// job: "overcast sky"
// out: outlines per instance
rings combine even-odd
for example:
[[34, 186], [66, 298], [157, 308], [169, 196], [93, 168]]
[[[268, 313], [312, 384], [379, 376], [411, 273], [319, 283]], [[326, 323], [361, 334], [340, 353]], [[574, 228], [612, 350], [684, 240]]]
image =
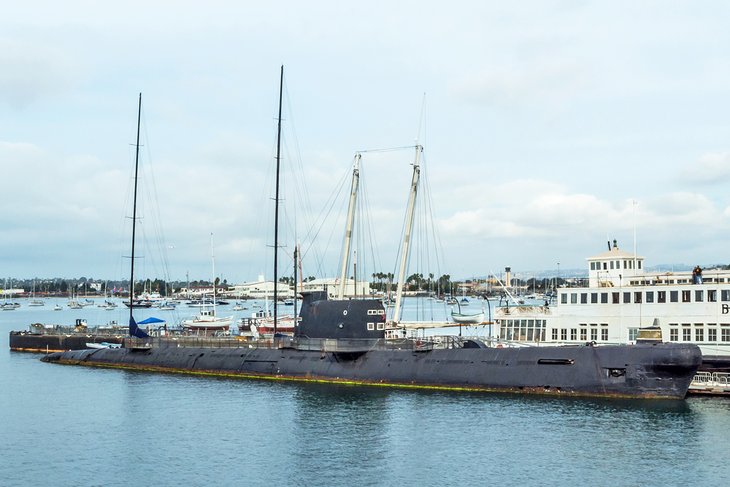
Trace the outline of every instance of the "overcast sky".
[[[636, 229], [637, 252], [651, 265], [730, 263], [726, 247], [730, 233], [730, 3], [721, 1], [380, 2], [243, 2], [223, 1], [6, 2], [0, 21], [0, 187], [2, 191], [0, 277], [124, 277], [128, 265], [130, 194], [138, 93], [143, 92], [143, 193], [152, 197], [142, 207], [145, 240], [163, 248], [171, 279], [211, 277], [211, 233], [217, 275], [235, 283], [271, 274], [273, 172], [280, 65], [285, 65], [284, 172], [283, 260], [289, 261], [294, 239], [303, 240], [350, 167], [357, 150], [422, 144], [433, 217], [440, 238], [438, 271], [461, 277], [480, 276], [509, 267], [518, 272], [585, 267], [585, 258], [603, 251], [609, 237], [631, 252]], [[371, 223], [379, 250], [370, 271], [393, 272], [413, 157], [412, 150], [362, 155]], [[303, 265], [307, 275], [335, 275], [342, 231], [325, 228], [308, 244]], [[139, 272], [160, 277], [149, 250]], [[149, 230], [155, 214], [160, 218], [157, 233]], [[343, 209], [338, 202], [326, 220]]]

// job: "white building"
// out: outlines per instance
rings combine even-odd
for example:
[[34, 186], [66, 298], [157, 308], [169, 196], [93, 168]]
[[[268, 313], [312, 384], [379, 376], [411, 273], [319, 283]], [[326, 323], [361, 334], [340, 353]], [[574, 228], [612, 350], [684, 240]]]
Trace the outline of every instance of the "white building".
[[[330, 297], [336, 297], [340, 288], [339, 279], [331, 278], [323, 278], [305, 282], [303, 284], [303, 291], [306, 292], [327, 291]], [[357, 287], [356, 289], [354, 280], [348, 279], [345, 286], [344, 295], [345, 297], [364, 296], [371, 296], [372, 292], [370, 282], [357, 280]]]
[[[229, 296], [244, 299], [273, 299], [274, 295], [274, 281], [264, 280], [263, 276], [259, 276], [259, 280], [255, 281], [236, 285], [229, 287], [226, 293]], [[283, 283], [278, 283], [277, 288], [277, 292], [278, 298], [284, 299], [293, 298], [294, 294], [290, 286]]]

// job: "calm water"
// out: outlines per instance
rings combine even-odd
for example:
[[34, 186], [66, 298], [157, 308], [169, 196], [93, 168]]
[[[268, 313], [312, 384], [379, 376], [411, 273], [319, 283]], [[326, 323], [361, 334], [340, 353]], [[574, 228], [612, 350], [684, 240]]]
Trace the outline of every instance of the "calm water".
[[43, 364], [36, 355], [8, 352], [8, 332], [51, 317], [65, 323], [92, 310], [52, 312], [23, 309], [0, 313], [0, 485], [267, 485], [327, 486], [376, 485], [511, 485], [662, 486], [730, 485], [726, 448], [730, 424], [730, 400], [699, 398], [673, 402], [571, 400], [471, 393], [421, 392], [363, 387], [298, 384], [141, 373]]

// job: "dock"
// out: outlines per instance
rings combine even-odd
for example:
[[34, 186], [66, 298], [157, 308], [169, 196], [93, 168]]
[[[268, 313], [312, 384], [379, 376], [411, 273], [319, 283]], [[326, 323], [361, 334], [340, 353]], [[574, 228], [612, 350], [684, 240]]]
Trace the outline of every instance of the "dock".
[[730, 396], [730, 373], [722, 372], [697, 372], [689, 388], [688, 393], [690, 395]]

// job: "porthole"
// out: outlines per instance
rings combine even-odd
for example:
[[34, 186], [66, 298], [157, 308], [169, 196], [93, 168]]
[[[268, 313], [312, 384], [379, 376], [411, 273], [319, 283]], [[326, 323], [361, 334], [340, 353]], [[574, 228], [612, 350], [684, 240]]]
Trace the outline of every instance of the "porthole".
[[349, 313], [348, 312], [347, 310], [343, 310], [343, 316], [345, 316]]

